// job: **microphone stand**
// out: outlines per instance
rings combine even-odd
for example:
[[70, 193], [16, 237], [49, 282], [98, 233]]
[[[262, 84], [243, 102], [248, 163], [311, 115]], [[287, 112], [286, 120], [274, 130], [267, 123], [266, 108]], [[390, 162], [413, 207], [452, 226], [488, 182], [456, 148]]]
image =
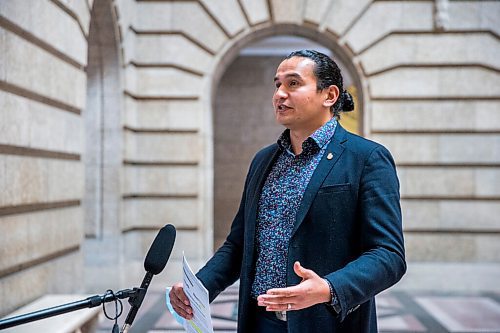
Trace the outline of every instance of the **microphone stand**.
[[145, 294], [144, 288], [135, 288], [131, 289], [126, 289], [118, 291], [114, 295], [110, 294], [98, 295], [91, 296], [85, 299], [37, 311], [20, 315], [2, 320], [0, 320], [0, 330], [23, 324], [74, 311], [86, 308], [92, 308], [100, 305], [104, 303], [115, 301], [117, 299], [121, 299], [133, 297], [139, 294]]
[[[145, 296], [152, 279], [153, 275], [160, 273], [166, 265], [174, 244], [176, 232], [175, 228], [172, 224], [168, 224], [159, 230], [159, 232], [152, 244], [145, 258], [144, 266], [146, 270], [146, 274], [143, 280], [140, 288], [126, 289], [113, 294], [95, 295], [79, 301], [41, 310], [34, 312], [5, 319], [0, 321], [0, 330], [15, 326], [85, 308], [92, 308], [107, 302], [115, 301], [118, 299], [129, 298], [130, 305], [132, 306], [123, 326], [122, 332], [127, 333], [132, 324]], [[113, 329], [114, 332], [118, 327], [116, 323], [117, 315]]]

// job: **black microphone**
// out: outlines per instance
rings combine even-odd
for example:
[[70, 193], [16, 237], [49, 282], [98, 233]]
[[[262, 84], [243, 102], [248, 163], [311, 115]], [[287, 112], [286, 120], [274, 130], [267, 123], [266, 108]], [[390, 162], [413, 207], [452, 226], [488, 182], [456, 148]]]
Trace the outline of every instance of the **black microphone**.
[[147, 254], [144, 262], [144, 266], [146, 273], [136, 296], [130, 298], [129, 301], [130, 305], [132, 306], [128, 314], [121, 332], [126, 333], [132, 324], [144, 298], [153, 276], [159, 274], [165, 267], [174, 245], [176, 234], [176, 230], [174, 226], [169, 224], [160, 229], [160, 230], [153, 242]]

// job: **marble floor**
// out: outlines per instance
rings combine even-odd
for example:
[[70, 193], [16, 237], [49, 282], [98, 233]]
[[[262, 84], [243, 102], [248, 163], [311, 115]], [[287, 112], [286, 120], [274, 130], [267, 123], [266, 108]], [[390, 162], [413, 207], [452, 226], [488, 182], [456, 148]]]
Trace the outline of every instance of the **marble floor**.
[[[500, 294], [491, 293], [479, 294], [448, 294], [435, 292], [423, 293], [424, 292], [414, 293], [398, 291], [387, 291], [377, 296], [377, 305], [379, 332], [389, 333], [420, 332], [428, 332], [432, 333], [451, 332], [473, 333], [480, 332], [495, 332], [500, 333]], [[149, 291], [129, 333], [179, 333], [184, 332], [167, 310], [165, 304], [165, 293]], [[236, 332], [237, 288], [230, 288], [218, 297], [212, 304], [212, 318], [215, 333], [227, 333]], [[111, 332], [112, 323], [107, 319], [103, 317], [100, 322], [98, 333]], [[125, 306], [124, 313], [117, 322], [122, 323], [125, 319], [129, 308]], [[110, 306], [110, 312], [114, 312], [114, 306]]]

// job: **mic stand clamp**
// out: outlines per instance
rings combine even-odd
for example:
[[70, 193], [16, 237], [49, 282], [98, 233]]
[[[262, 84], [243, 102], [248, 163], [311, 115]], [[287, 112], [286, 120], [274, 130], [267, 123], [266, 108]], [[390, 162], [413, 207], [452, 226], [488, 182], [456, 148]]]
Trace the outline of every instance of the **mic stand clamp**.
[[142, 303], [147, 291], [145, 288], [134, 288], [133, 291], [133, 296], [129, 297], [128, 301], [131, 306], [134, 307], [139, 307]]
[[[146, 288], [133, 288], [134, 295], [130, 297], [129, 296], [128, 303], [131, 305], [132, 309], [136, 309], [138, 309], [141, 305], [145, 297], [147, 290]], [[123, 327], [121, 332], [124, 333], [128, 332], [129, 328], [130, 328], [131, 324], [129, 324], [125, 323]], [[135, 314], [137, 310], [135, 310], [133, 316], [135, 319]]]

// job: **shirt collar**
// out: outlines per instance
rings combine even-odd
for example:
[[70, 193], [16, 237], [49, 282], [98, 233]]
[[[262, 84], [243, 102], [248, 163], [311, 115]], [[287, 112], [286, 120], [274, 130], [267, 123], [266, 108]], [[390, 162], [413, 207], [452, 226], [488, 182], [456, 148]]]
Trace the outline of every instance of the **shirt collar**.
[[334, 117], [326, 123], [321, 127], [314, 132], [310, 137], [316, 142], [317, 146], [321, 149], [329, 142], [334, 134], [337, 124], [337, 119]]
[[[337, 120], [334, 116], [332, 119], [327, 122], [319, 128], [304, 141], [302, 145], [304, 151], [316, 148], [319, 152], [331, 139], [335, 131], [337, 124]], [[280, 136], [277, 141], [278, 144], [281, 149], [284, 150], [293, 155], [293, 151], [291, 145], [290, 134], [290, 130], [286, 129]]]

